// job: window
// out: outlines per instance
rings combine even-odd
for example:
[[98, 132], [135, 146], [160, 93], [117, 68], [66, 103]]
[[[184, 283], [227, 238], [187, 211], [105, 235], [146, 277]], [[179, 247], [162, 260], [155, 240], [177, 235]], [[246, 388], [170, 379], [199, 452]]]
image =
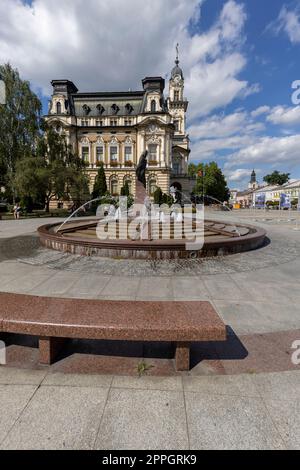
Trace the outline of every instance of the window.
[[111, 146], [110, 149], [110, 160], [113, 162], [117, 162], [118, 160], [118, 147], [116, 146]]
[[60, 102], [57, 102], [56, 106], [57, 112], [57, 114], [61, 114], [62, 112], [62, 107]]
[[114, 104], [111, 106], [111, 109], [113, 114], [117, 114], [119, 112], [120, 108], [119, 109], [118, 105]]
[[96, 162], [104, 162], [104, 150], [103, 146], [97, 146], [96, 149]]
[[175, 131], [178, 132], [179, 132], [180, 128], [179, 127], [179, 120], [175, 120], [174, 123], [175, 127]]
[[89, 148], [88, 146], [84, 146], [83, 148], [82, 146], [82, 157], [83, 161], [88, 162], [89, 162]]
[[127, 103], [125, 107], [127, 114], [128, 114], [132, 113], [133, 109], [134, 109], [130, 103]]
[[119, 121], [116, 120], [110, 120], [110, 125], [113, 126], [117, 126], [117, 122]]
[[96, 120], [96, 126], [98, 127], [102, 127], [103, 125], [103, 120]]
[[87, 127], [89, 125], [89, 121], [87, 120], [81, 120], [81, 126], [83, 127]]
[[157, 101], [153, 100], [151, 102], [151, 112], [156, 112], [156, 102]]
[[125, 162], [131, 161], [132, 159], [132, 147], [130, 146], [125, 146]]
[[157, 145], [155, 144], [149, 144], [148, 148], [149, 154], [149, 162], [152, 162], [157, 161]]
[[176, 175], [180, 174], [180, 165], [178, 161], [174, 161], [176, 162], [173, 162], [173, 171]]
[[111, 182], [111, 194], [113, 195], [117, 195], [118, 193], [118, 181], [114, 179]]
[[179, 91], [177, 90], [175, 90], [174, 93], [174, 101], [179, 101], [180, 97], [179, 95]]
[[125, 120], [124, 122], [125, 126], [131, 126], [132, 125], [132, 121], [130, 120]]
[[157, 187], [156, 181], [155, 179], [151, 179], [149, 182], [149, 192], [151, 196], [153, 196], [155, 191], [156, 191]]

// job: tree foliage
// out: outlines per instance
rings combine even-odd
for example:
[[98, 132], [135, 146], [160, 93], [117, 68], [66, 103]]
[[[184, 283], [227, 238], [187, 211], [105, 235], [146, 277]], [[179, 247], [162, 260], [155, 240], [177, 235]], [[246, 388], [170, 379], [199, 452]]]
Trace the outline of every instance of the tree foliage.
[[128, 196], [126, 197], [130, 196], [130, 190], [129, 185], [127, 180], [124, 185], [121, 189], [121, 196]]
[[197, 175], [197, 165], [193, 163], [190, 163], [188, 167], [188, 175], [191, 177], [196, 177]]
[[44, 135], [39, 137], [36, 148], [36, 152], [34, 156], [29, 156], [19, 160], [16, 166], [16, 174], [14, 180], [18, 193], [21, 197], [31, 197], [35, 200], [42, 195], [45, 202], [45, 208], [48, 213], [51, 200], [56, 199], [72, 200], [77, 206], [89, 199], [88, 178], [84, 171], [85, 166], [81, 159], [72, 153], [71, 147], [67, 145], [65, 136], [59, 134], [52, 128], [43, 123]]
[[273, 173], [265, 176], [264, 179], [265, 182], [270, 185], [280, 185], [280, 186], [288, 182], [290, 178], [290, 173], [281, 173], [278, 171], [274, 171]]
[[9, 193], [15, 197], [14, 177], [18, 161], [26, 156], [29, 157], [34, 153], [37, 140], [40, 134], [40, 118], [42, 106], [38, 97], [31, 91], [29, 82], [22, 80], [19, 75], [18, 70], [12, 68], [10, 64], [0, 65], [0, 77], [5, 82], [6, 100], [6, 105], [0, 105], [0, 169], [1, 179], [0, 183], [4, 185]]
[[229, 200], [230, 194], [227, 184], [226, 180], [221, 170], [218, 166], [216, 162], [211, 162], [207, 164], [201, 164], [197, 165], [196, 170], [197, 178], [196, 185], [194, 189], [194, 194], [201, 196], [214, 199], [222, 203]]
[[95, 180], [92, 194], [92, 198], [95, 199], [99, 197], [104, 197], [107, 192], [107, 185], [104, 167], [103, 162], [101, 162]]

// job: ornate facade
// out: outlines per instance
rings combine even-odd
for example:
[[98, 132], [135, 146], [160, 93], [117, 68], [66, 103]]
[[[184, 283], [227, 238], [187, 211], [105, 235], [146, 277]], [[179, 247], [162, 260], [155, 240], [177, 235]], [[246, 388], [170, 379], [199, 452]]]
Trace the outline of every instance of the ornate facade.
[[53, 92], [46, 120], [60, 132], [64, 133], [73, 150], [87, 163], [87, 171], [90, 177], [90, 186], [92, 190], [98, 167], [103, 161], [109, 190], [114, 195], [120, 194], [121, 189], [127, 180], [132, 195], [135, 195], [135, 168], [143, 151], [148, 149], [147, 189], [150, 196], [158, 186], [162, 191], [168, 193], [172, 184], [185, 193], [190, 193], [195, 183], [194, 179], [188, 177], [189, 138], [186, 132], [186, 114], [189, 102], [184, 97], [184, 78], [177, 56], [169, 83], [169, 95], [166, 99], [164, 95], [165, 81], [162, 77], [146, 77], [142, 82], [143, 89], [139, 91], [117, 92], [97, 92], [81, 93], [70, 80], [52, 80]]

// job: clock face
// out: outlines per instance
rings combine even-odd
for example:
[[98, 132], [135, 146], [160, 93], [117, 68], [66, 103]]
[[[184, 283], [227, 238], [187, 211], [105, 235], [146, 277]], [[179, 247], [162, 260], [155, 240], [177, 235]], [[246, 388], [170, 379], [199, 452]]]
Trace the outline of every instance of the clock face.
[[174, 82], [178, 84], [179, 83], [181, 82], [181, 77], [178, 75], [177, 74], [174, 78]]

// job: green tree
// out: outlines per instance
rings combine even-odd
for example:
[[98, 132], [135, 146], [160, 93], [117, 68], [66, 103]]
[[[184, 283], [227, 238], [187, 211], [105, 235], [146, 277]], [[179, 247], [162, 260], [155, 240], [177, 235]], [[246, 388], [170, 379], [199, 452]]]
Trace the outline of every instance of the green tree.
[[208, 164], [198, 164], [197, 171], [198, 175], [196, 185], [194, 189], [194, 193], [201, 196], [208, 196], [220, 202], [228, 201], [230, 197], [230, 193], [227, 184], [226, 180], [221, 170], [218, 166], [216, 162], [212, 162]]
[[18, 161], [16, 167], [16, 174], [14, 180], [18, 193], [21, 197], [32, 197], [33, 201], [42, 196], [45, 202], [45, 210], [49, 213], [50, 202], [54, 199], [72, 200], [77, 206], [89, 199], [88, 178], [84, 171], [85, 165], [80, 158], [72, 153], [71, 147], [67, 145], [65, 136], [57, 133], [54, 129], [43, 123], [43, 129], [45, 134], [38, 139], [35, 156], [26, 157]]
[[5, 84], [6, 96], [6, 105], [0, 105], [0, 155], [1, 181], [15, 200], [16, 195], [16, 189], [14, 186], [14, 180], [17, 162], [25, 156], [31, 156], [35, 150], [37, 139], [40, 133], [40, 116], [42, 107], [39, 98], [31, 91], [29, 82], [22, 80], [19, 75], [18, 70], [12, 68], [10, 64], [0, 65], [0, 75]]
[[154, 192], [153, 196], [154, 198], [154, 203], [158, 205], [161, 205], [162, 204], [162, 200], [163, 194], [161, 188], [158, 187]]
[[129, 185], [127, 180], [124, 185], [121, 189], [121, 196], [128, 196], [126, 197], [130, 196], [130, 190]]
[[103, 162], [100, 162], [100, 165], [95, 180], [92, 194], [92, 198], [94, 199], [105, 196], [107, 192], [107, 185], [105, 173], [104, 166]]
[[270, 185], [280, 185], [280, 186], [288, 182], [290, 178], [290, 173], [279, 173], [279, 171], [274, 171], [273, 173], [265, 176], [264, 179], [265, 182]]
[[195, 177], [197, 176], [198, 166], [196, 164], [192, 163], [190, 163], [188, 167], [188, 175], [191, 177]]

